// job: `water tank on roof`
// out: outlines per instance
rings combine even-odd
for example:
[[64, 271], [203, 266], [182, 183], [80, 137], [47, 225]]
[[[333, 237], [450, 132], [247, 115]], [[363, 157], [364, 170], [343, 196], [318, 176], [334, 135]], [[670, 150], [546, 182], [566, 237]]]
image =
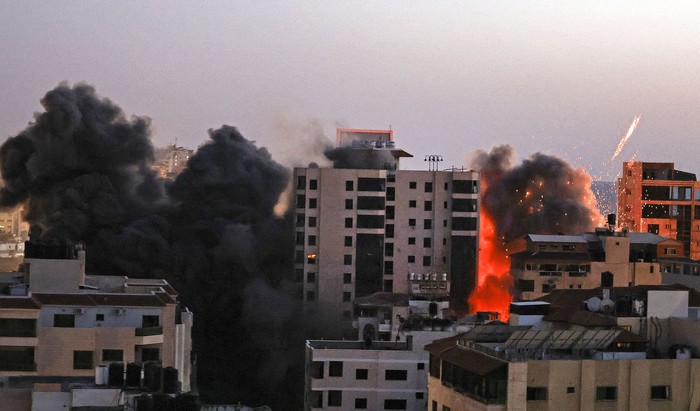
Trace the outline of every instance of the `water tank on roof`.
[[124, 383], [124, 363], [119, 362], [109, 363], [109, 370], [108, 372], [109, 376], [108, 385], [113, 386], [121, 387]]
[[154, 411], [176, 411], [175, 405], [176, 406], [175, 398], [174, 398], [167, 394], [153, 394], [153, 399]]
[[140, 363], [128, 363], [126, 370], [126, 387], [140, 387], [142, 367]]
[[176, 368], [172, 367], [164, 367], [162, 373], [163, 371], [163, 392], [165, 393], [174, 394], [179, 392], [178, 385], [178, 372]]
[[608, 298], [606, 298], [601, 301], [600, 307], [600, 311], [607, 314], [611, 314], [614, 313], [615, 305], [614, 301]]
[[98, 385], [106, 385], [108, 381], [108, 367], [106, 366], [100, 365], [102, 366], [97, 366], [95, 369], [95, 384]]
[[154, 361], [149, 361], [144, 364], [144, 387], [148, 390], [153, 392], [160, 391], [161, 387], [161, 377], [162, 373], [160, 364]]
[[193, 393], [185, 393], [176, 397], [177, 409], [180, 411], [199, 411], [201, 408], [198, 395]]
[[601, 306], [601, 299], [597, 297], [593, 297], [584, 302], [586, 303], [586, 307], [589, 311], [593, 312], [597, 312], [600, 310]]
[[151, 396], [145, 394], [134, 398], [136, 399], [134, 401], [135, 407], [135, 411], [154, 411], [153, 400]]

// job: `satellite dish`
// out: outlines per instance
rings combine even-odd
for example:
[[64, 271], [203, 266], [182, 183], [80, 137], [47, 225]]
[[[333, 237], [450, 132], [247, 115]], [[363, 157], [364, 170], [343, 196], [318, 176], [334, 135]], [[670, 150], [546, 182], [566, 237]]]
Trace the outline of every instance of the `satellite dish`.
[[614, 311], [615, 303], [610, 299], [605, 299], [601, 300], [600, 307], [601, 311], [605, 313], [611, 313]]
[[586, 306], [589, 311], [594, 312], [598, 312], [601, 308], [601, 299], [597, 297], [592, 297], [586, 301]]

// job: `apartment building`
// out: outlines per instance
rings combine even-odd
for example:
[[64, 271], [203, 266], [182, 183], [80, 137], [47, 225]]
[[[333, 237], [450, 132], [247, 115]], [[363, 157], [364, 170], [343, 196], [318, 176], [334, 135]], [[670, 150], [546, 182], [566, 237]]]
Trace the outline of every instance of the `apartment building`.
[[623, 231], [615, 232], [605, 229], [598, 229], [594, 232], [577, 235], [543, 235], [531, 234], [526, 237], [526, 250], [511, 255], [511, 274], [515, 282], [515, 299], [532, 300], [558, 289], [566, 289], [595, 288], [601, 286], [616, 287], [663, 283], [661, 265], [664, 258], [682, 256], [683, 250], [681, 242], [650, 233], [639, 233]]
[[700, 185], [695, 174], [674, 169], [674, 163], [627, 162], [623, 164], [622, 177], [618, 179], [618, 219], [617, 224], [619, 228], [626, 228], [632, 231], [649, 232], [680, 241], [683, 245], [684, 255], [694, 260], [700, 260]]
[[[700, 323], [687, 315], [697, 309], [699, 297], [695, 290], [680, 287], [658, 286], [640, 286], [629, 289], [612, 290], [611, 310], [601, 310], [598, 297], [605, 290], [558, 290], [539, 301], [515, 303], [511, 306], [510, 326], [495, 323], [478, 326], [465, 333], [429, 344], [428, 409], [432, 411], [494, 410], [700, 410], [699, 383], [696, 377], [700, 364], [697, 358], [700, 338]], [[621, 304], [621, 312], [614, 307]]]
[[306, 304], [341, 320], [349, 321], [352, 317], [352, 300], [378, 292], [409, 293], [413, 288], [448, 297], [456, 310], [466, 310], [466, 297], [475, 284], [477, 262], [478, 204], [479, 176], [477, 172], [457, 170], [441, 171], [399, 170], [399, 159], [411, 155], [395, 147], [392, 130], [358, 130], [338, 129], [338, 147], [327, 154], [335, 162], [332, 168], [307, 167], [294, 169], [294, 188], [296, 219], [296, 248], [295, 269], [297, 281], [303, 284], [303, 298]]
[[35, 384], [50, 384], [49, 392], [67, 389], [67, 383], [96, 381], [96, 368], [114, 363], [135, 363], [158, 362], [161, 366], [177, 368], [177, 379], [183, 392], [190, 389], [190, 364], [192, 313], [178, 306], [176, 291], [164, 280], [134, 279], [126, 277], [85, 275], [85, 252], [68, 246], [27, 242], [23, 267], [25, 271], [0, 274], [0, 282], [3, 292], [0, 296], [0, 384], [11, 391], [0, 390], [0, 404], [16, 389], [28, 389], [31, 393]]

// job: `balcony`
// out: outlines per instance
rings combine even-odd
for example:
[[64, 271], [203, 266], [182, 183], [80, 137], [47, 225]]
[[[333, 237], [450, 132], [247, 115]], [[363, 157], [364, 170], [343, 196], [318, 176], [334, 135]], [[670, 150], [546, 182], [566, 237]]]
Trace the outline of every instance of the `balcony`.
[[163, 343], [163, 327], [144, 327], [140, 328], [135, 328], [135, 345], [142, 345], [159, 344]]
[[135, 336], [139, 336], [140, 337], [145, 336], [162, 335], [163, 333], [163, 327], [144, 327], [140, 328], [136, 328], [135, 331]]

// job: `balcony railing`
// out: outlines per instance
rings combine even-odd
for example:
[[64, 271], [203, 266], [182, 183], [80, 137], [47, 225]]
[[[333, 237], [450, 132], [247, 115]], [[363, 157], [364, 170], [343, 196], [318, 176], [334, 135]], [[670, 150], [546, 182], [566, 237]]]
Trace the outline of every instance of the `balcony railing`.
[[145, 327], [143, 328], [136, 328], [135, 331], [135, 336], [146, 336], [159, 335], [163, 334], [163, 328], [161, 327]]

